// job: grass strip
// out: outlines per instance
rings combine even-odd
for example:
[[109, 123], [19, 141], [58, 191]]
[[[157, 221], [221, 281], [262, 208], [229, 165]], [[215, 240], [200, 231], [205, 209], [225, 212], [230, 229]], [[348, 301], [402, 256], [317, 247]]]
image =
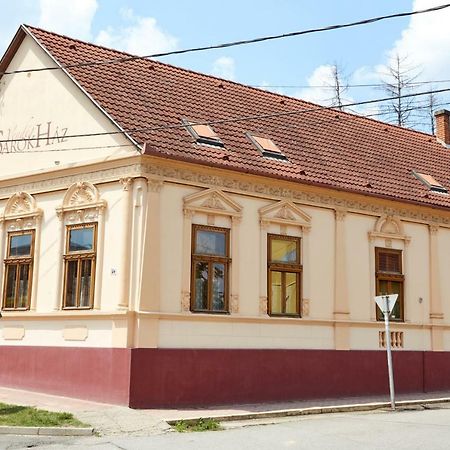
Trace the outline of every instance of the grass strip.
[[176, 431], [181, 432], [190, 432], [213, 431], [217, 431], [222, 429], [220, 423], [216, 420], [211, 418], [207, 419], [200, 418], [200, 419], [194, 421], [192, 420], [181, 420], [175, 423], [174, 427]]
[[73, 414], [64, 412], [52, 412], [31, 407], [0, 403], [0, 426], [49, 427], [89, 427], [89, 425], [83, 423], [74, 417]]

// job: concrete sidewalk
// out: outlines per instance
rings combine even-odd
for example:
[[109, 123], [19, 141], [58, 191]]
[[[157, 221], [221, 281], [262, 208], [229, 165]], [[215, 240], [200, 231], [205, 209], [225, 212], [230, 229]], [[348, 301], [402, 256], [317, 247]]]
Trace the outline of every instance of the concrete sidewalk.
[[[340, 407], [344, 405], [356, 405], [376, 403], [389, 401], [389, 395], [373, 397], [359, 397], [272, 403], [250, 404], [198, 408], [134, 410], [126, 407], [105, 404], [51, 395], [21, 390], [0, 387], [0, 402], [34, 407], [59, 412], [63, 411], [72, 413], [82, 421], [91, 424], [101, 435], [130, 435], [141, 436], [168, 432], [170, 428], [166, 420], [187, 419], [202, 417], [222, 417], [230, 419], [230, 416], [237, 416], [235, 420], [254, 413], [259, 417], [261, 413], [268, 418], [271, 414], [279, 417], [292, 415], [289, 411], [307, 408], [320, 407]], [[396, 401], [419, 401], [425, 403], [429, 400], [446, 398], [450, 400], [450, 392], [440, 392], [438, 393], [416, 394], [403, 394], [396, 397]]]

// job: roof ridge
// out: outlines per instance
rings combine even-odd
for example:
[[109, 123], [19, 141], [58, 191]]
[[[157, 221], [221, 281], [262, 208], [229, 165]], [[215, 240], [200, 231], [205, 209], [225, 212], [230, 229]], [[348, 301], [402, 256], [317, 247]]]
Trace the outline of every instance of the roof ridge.
[[393, 127], [404, 131], [416, 133], [433, 138], [432, 134], [381, 121], [373, 118], [342, 110], [329, 106], [322, 105], [296, 97], [256, 87], [240, 82], [219, 77], [215, 75], [205, 73], [188, 68], [181, 67], [168, 63], [116, 49], [104, 46], [94, 43], [75, 38], [62, 34], [46, 30], [39, 27], [23, 24], [27, 29], [36, 30], [84, 44], [119, 54], [137, 58], [141, 61], [147, 61], [147, 62], [160, 65], [184, 72], [190, 73], [199, 76], [217, 80], [223, 82], [232, 84], [261, 93], [267, 94], [288, 99], [301, 104], [305, 105], [310, 105], [322, 111], [330, 111], [347, 115], [355, 119], [368, 120], [379, 125]]
[[283, 94], [259, 88], [237, 81], [219, 77], [215, 75], [202, 72], [189, 68], [180, 67], [169, 63], [160, 61], [156, 59], [151, 59], [148, 57], [142, 56], [94, 43], [51, 31], [31, 25], [23, 24], [23, 26], [30, 30], [38, 30], [42, 32], [67, 39], [87, 45], [124, 55], [131, 57], [135, 57], [139, 60], [158, 64], [170, 67], [174, 69], [195, 74], [204, 77], [211, 78], [240, 86], [260, 92], [264, 92], [273, 95], [291, 99], [292, 100], [318, 106], [322, 108], [322, 106], [309, 101]]
[[32, 30], [36, 30], [52, 35], [60, 37], [76, 42], [86, 45], [88, 45], [102, 49], [131, 57], [136, 57], [141, 58], [137, 55], [120, 50], [114, 48], [108, 47], [102, 45], [76, 38], [63, 34], [58, 33], [51, 31], [38, 27], [31, 25], [26, 24], [22, 24], [23, 27], [32, 32]]

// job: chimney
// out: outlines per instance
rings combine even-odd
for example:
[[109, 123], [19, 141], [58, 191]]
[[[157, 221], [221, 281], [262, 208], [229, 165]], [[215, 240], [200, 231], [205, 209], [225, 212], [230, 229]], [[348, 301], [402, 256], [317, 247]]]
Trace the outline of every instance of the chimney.
[[444, 109], [434, 112], [436, 128], [435, 134], [438, 141], [447, 146], [450, 145], [450, 111]]

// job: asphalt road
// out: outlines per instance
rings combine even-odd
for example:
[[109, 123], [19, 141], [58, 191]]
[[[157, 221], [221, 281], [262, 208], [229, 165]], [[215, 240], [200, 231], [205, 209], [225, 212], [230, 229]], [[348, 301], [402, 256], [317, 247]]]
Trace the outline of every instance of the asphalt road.
[[428, 409], [406, 409], [394, 412], [384, 411], [306, 416], [272, 424], [240, 427], [216, 432], [188, 433], [183, 434], [172, 432], [162, 435], [144, 437], [126, 436], [75, 438], [0, 436], [0, 449], [64, 449], [127, 450], [163, 449], [172, 450], [186, 449], [191, 450], [229, 450], [318, 449], [322, 450], [331, 449], [359, 450], [364, 449], [430, 449], [450, 449], [450, 405], [431, 405]]

